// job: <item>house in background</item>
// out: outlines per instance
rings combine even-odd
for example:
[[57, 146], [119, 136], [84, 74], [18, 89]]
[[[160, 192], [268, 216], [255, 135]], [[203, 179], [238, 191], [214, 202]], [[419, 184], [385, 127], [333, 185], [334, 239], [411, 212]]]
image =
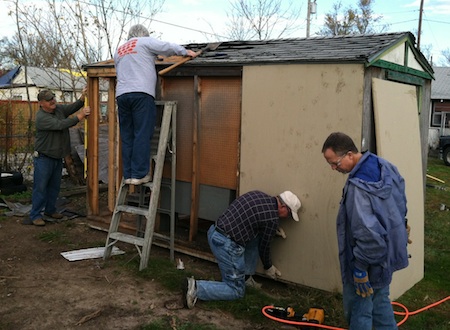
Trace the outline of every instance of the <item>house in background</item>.
[[434, 67], [433, 69], [435, 73], [435, 79], [432, 83], [431, 88], [431, 106], [430, 117], [429, 140], [429, 147], [434, 150], [438, 149], [439, 141], [439, 137], [443, 135], [450, 135], [450, 67]]
[[[62, 69], [31, 67], [18, 66], [0, 77], [0, 148], [1, 154], [0, 159], [7, 162], [10, 167], [15, 168], [20, 165], [12, 163], [16, 158], [8, 156], [9, 150], [17, 150], [26, 151], [33, 146], [33, 139], [28, 137], [28, 117], [33, 121], [35, 114], [39, 108], [37, 96], [42, 89], [49, 89], [54, 93], [58, 103], [73, 103], [81, 94], [82, 90], [87, 84], [86, 75], [78, 72]], [[84, 129], [78, 125], [70, 129], [73, 150], [71, 159], [66, 159], [66, 164], [74, 162], [82, 169], [84, 164], [78, 164], [84, 160]], [[98, 99], [103, 100], [107, 98], [108, 80], [101, 80]], [[66, 166], [70, 176], [82, 182], [82, 170], [81, 176], [73, 171], [71, 166]], [[100, 102], [100, 117], [106, 113], [106, 102]], [[32, 177], [31, 172], [26, 174], [28, 179]], [[108, 152], [105, 148], [101, 151]]]
[[86, 77], [79, 73], [71, 72], [68, 70], [49, 68], [30, 67], [18, 66], [7, 73], [0, 78], [0, 100], [32, 101], [37, 101], [37, 96], [40, 90], [44, 89], [48, 89], [53, 91], [58, 102], [67, 103], [74, 102], [81, 92], [86, 83]]

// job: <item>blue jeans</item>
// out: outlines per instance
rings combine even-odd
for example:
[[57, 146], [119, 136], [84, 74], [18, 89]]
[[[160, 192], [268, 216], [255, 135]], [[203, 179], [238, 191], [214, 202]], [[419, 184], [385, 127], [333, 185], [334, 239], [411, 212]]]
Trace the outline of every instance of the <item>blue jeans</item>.
[[345, 284], [343, 290], [344, 313], [348, 323], [349, 323], [349, 330], [389, 330], [398, 329], [395, 318], [391, 302], [389, 298], [389, 286], [378, 289], [374, 289], [374, 294], [369, 297], [363, 298], [356, 294], [355, 288], [353, 284]]
[[215, 230], [215, 224], [208, 229], [208, 241], [211, 249], [217, 261], [222, 277], [222, 281], [212, 281], [196, 280], [197, 292], [197, 298], [204, 301], [211, 300], [232, 300], [242, 298], [245, 293], [245, 274], [246, 270], [245, 259], [245, 248], [236, 243], [228, 237], [223, 235]]
[[151, 95], [144, 93], [127, 93], [117, 97], [118, 112], [122, 150], [123, 178], [128, 179], [132, 178], [141, 179], [149, 173], [150, 165], [151, 140], [153, 135], [155, 123], [156, 111], [156, 107], [154, 99]]
[[258, 235], [257, 237], [248, 243], [246, 244], [245, 249], [244, 255], [245, 261], [245, 275], [254, 275], [256, 270], [257, 265], [259, 258], [259, 246], [260, 238]]
[[56, 203], [60, 190], [62, 171], [62, 159], [51, 158], [40, 154], [39, 156], [34, 158], [34, 172], [32, 198], [32, 208], [30, 212], [30, 220], [33, 221], [42, 217], [41, 213], [44, 208], [45, 213], [52, 214], [56, 212]]

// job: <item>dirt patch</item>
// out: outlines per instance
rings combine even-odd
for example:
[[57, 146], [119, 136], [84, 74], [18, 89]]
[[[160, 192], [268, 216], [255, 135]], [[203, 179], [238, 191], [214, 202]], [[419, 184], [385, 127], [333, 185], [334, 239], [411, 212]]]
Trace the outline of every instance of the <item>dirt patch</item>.
[[[251, 324], [221, 312], [205, 310], [197, 306], [193, 310], [181, 309], [173, 310], [167, 302], [180, 301], [181, 293], [165, 290], [157, 281], [139, 278], [123, 267], [119, 266], [114, 256], [105, 263], [102, 258], [70, 262], [61, 256], [61, 252], [99, 246], [106, 240], [106, 233], [89, 227], [86, 218], [81, 217], [58, 223], [49, 223], [44, 227], [21, 225], [23, 218], [15, 216], [9, 216], [0, 221], [0, 293], [1, 297], [0, 310], [0, 329], [137, 329], [155, 320], [170, 319], [171, 329], [177, 329], [177, 324], [189, 322], [199, 324], [212, 324], [221, 329], [255, 329]], [[205, 263], [201, 267], [205, 272], [208, 268], [213, 272], [217, 272], [217, 267], [213, 263], [186, 257], [183, 262]], [[132, 256], [136, 254], [135, 248], [131, 246], [118, 246]], [[152, 255], [159, 253], [168, 255], [168, 250], [152, 246]], [[68, 210], [77, 206], [68, 204]]]
[[[105, 261], [101, 258], [76, 261], [69, 261], [62, 256], [62, 252], [103, 246], [106, 240], [106, 232], [93, 228], [93, 222], [84, 216], [86, 205], [85, 194], [66, 192], [75, 190], [71, 183], [63, 182], [63, 190], [61, 196], [63, 210], [78, 212], [82, 216], [59, 222], [49, 222], [43, 227], [21, 224], [24, 218], [20, 215], [0, 216], [0, 330], [13, 329], [139, 329], [155, 321], [161, 323], [169, 329], [194, 329], [185, 325], [211, 325], [218, 329], [267, 330], [291, 327], [269, 321], [270, 325], [256, 325], [242, 319], [237, 319], [226, 312], [215, 309], [210, 310], [198, 302], [192, 311], [181, 307], [181, 291], [174, 292], [164, 288], [156, 279], [147, 279], [137, 276], [128, 267], [123, 267], [123, 263], [139, 257], [134, 246], [119, 242], [116, 246], [126, 253], [121, 257], [112, 257]], [[186, 271], [193, 270], [201, 278], [220, 278], [220, 273], [215, 263], [176, 252], [175, 259], [182, 258]], [[283, 296], [290, 289], [283, 284], [278, 291], [270, 280], [258, 278], [264, 284], [265, 292], [271, 296]], [[169, 250], [153, 245], [150, 257], [158, 257], [169, 258]], [[31, 203], [28, 201], [20, 201], [23, 206]], [[10, 211], [4, 207], [0, 212]], [[203, 244], [208, 244], [199, 240]]]

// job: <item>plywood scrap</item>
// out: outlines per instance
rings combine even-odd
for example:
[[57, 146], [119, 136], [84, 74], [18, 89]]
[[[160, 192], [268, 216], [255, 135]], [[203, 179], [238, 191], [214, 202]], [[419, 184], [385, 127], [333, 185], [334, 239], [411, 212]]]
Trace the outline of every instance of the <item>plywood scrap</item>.
[[[90, 248], [71, 251], [63, 252], [61, 254], [63, 257], [70, 261], [76, 261], [88, 259], [92, 259], [99, 258], [103, 257], [104, 253], [104, 247], [99, 247], [95, 248]], [[114, 246], [112, 250], [111, 255], [116, 255], [122, 254], [126, 253], [115, 246]]]

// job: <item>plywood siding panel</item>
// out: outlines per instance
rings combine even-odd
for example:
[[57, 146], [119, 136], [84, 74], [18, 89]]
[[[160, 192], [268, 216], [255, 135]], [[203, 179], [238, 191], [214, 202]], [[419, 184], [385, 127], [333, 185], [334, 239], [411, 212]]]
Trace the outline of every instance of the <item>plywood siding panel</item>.
[[310, 65], [293, 65], [253, 66], [245, 67], [243, 73], [240, 186], [240, 194], [256, 189], [275, 195], [285, 190], [292, 190], [301, 199], [300, 222], [289, 220], [281, 220], [281, 225], [287, 234], [287, 239], [275, 238], [272, 245], [273, 251], [273, 264], [282, 271], [283, 280], [331, 291], [341, 289], [341, 283], [336, 234], [336, 219], [342, 190], [347, 176], [331, 170], [324, 159], [321, 150], [324, 140], [332, 131], [344, 131], [353, 137], [358, 146], [361, 142], [362, 112], [363, 106], [364, 66], [356, 64], [315, 64]]
[[[423, 278], [424, 272], [424, 194], [420, 131], [419, 126], [419, 113], [417, 105], [417, 94], [415, 86], [392, 82], [374, 78], [373, 85], [375, 124], [377, 143], [377, 153], [397, 166], [399, 171], [405, 180], [408, 213], [407, 214], [408, 222], [411, 227], [411, 240], [415, 243], [408, 246], [408, 251], [412, 255], [409, 266], [405, 269], [395, 273], [393, 282], [391, 286], [391, 295], [394, 300]], [[405, 147], [405, 136], [408, 141], [407, 152], [401, 152]]]

